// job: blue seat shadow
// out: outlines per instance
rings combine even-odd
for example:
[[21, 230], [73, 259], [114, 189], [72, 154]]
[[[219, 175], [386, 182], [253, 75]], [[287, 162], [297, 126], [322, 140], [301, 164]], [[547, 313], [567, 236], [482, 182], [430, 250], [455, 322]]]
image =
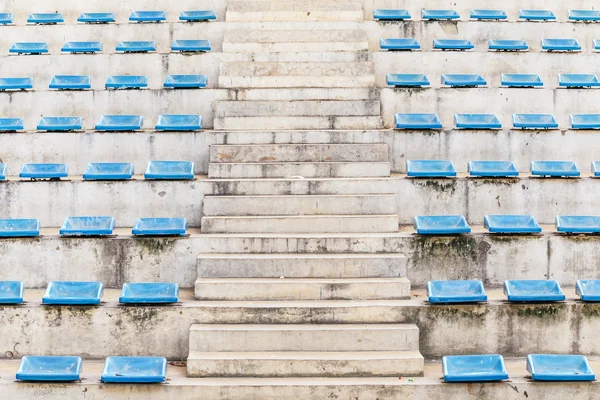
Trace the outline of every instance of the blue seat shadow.
[[388, 38], [386, 39], [380, 39], [380, 47], [382, 50], [397, 51], [404, 51], [417, 50], [421, 49], [420, 43], [417, 39], [413, 38]]
[[488, 41], [488, 46], [489, 50], [510, 51], [527, 51], [529, 48], [527, 42], [524, 40], [508, 40], [504, 39], [496, 40], [493, 39]]
[[53, 75], [50, 82], [49, 87], [50, 89], [69, 90], [82, 90], [91, 88], [91, 76], [67, 75]]
[[70, 236], [89, 236], [112, 235], [115, 227], [115, 218], [110, 216], [74, 216], [66, 218], [59, 232], [61, 235]]
[[577, 39], [547, 39], [545, 38], [541, 40], [541, 44], [542, 50], [553, 51], [564, 51], [568, 52], [573, 51], [581, 51], [581, 46]]
[[567, 161], [531, 161], [530, 166], [532, 175], [537, 176], [564, 177], [576, 177], [580, 176], [580, 172], [577, 167], [575, 162]]
[[14, 132], [25, 129], [24, 128], [24, 120], [21, 118], [0, 118], [0, 132]]
[[71, 53], [79, 53], [90, 54], [102, 51], [102, 43], [93, 41], [88, 41], [84, 42], [67, 42], [61, 49], [62, 52]]
[[556, 216], [556, 226], [557, 232], [566, 233], [600, 233], [600, 216], [564, 216]]
[[7, 165], [4, 163], [0, 163], [0, 181], [5, 181], [6, 179], [7, 169]]
[[12, 24], [14, 16], [14, 14], [12, 13], [7, 12], [3, 12], [1, 13], [0, 14], [0, 25], [7, 25]]
[[35, 237], [40, 235], [40, 221], [37, 219], [0, 219], [0, 237]]
[[49, 163], [41, 164], [30, 163], [23, 165], [19, 175], [20, 178], [43, 179], [56, 179], [68, 177], [68, 169], [67, 164], [53, 164]]
[[454, 10], [450, 9], [423, 9], [421, 15], [423, 20], [454, 20], [460, 18], [459, 14]]
[[596, 10], [568, 10], [568, 16], [570, 21], [600, 21], [600, 11]]
[[27, 23], [32, 24], [56, 24], [64, 22], [64, 15], [61, 13], [31, 13], [27, 19]]
[[431, 129], [442, 129], [442, 124], [437, 114], [395, 114], [396, 129], [414, 129], [418, 130]]
[[555, 14], [550, 10], [526, 9], [520, 9], [519, 12], [519, 18], [523, 20], [534, 21], [552, 21], [556, 20]]
[[33, 78], [0, 78], [0, 91], [9, 90], [24, 90], [33, 88]]
[[134, 167], [133, 163], [89, 163], [86, 170], [83, 175], [83, 180], [127, 180], [132, 179], [134, 171]]
[[507, 87], [542, 87], [543, 83], [540, 76], [537, 74], [501, 74], [501, 85]]
[[470, 233], [471, 229], [463, 215], [443, 215], [441, 216], [418, 216], [414, 218], [415, 229], [419, 235], [449, 235], [466, 233]]
[[59, 131], [63, 132], [67, 131], [82, 130], [82, 117], [72, 116], [67, 117], [42, 117], [39, 122], [37, 128], [38, 131]]
[[600, 280], [593, 279], [595, 280], [576, 280], [576, 293], [582, 301], [591, 302], [600, 302]]
[[425, 74], [386, 74], [386, 80], [388, 85], [398, 87], [419, 87], [430, 86], [430, 82]]
[[455, 87], [471, 87], [482, 86], [486, 85], [486, 81], [481, 75], [473, 74], [442, 74], [441, 79], [441, 83], [448, 86]]
[[501, 129], [502, 126], [498, 118], [495, 114], [455, 114], [454, 119], [456, 128], [461, 129]]
[[559, 74], [558, 76], [559, 86], [562, 87], [574, 88], [589, 87], [596, 87], [600, 86], [600, 82], [595, 74]]
[[42, 304], [53, 305], [99, 305], [103, 294], [103, 285], [101, 282], [73, 281], [51, 281], [48, 285], [45, 293], [42, 299]]
[[121, 294], [119, 298], [119, 302], [125, 304], [135, 304], [152, 303], [159, 304], [178, 303], [178, 284], [174, 283], [124, 283]]
[[434, 304], [461, 303], [484, 302], [488, 300], [483, 284], [480, 280], [450, 280], [448, 281], [429, 281], [427, 285], [428, 291], [428, 302]]
[[433, 49], [448, 50], [465, 50], [472, 49], [475, 47], [470, 40], [458, 39], [433, 39]]
[[109, 76], [106, 81], [105, 86], [108, 89], [135, 89], [146, 88], [148, 85], [148, 76], [121, 75], [119, 76]]
[[19, 304], [23, 303], [24, 285], [22, 281], [0, 281], [0, 304], [6, 305], [7, 304]]
[[527, 215], [486, 215], [484, 218], [484, 227], [491, 233], [537, 233], [541, 233], [542, 229], [533, 216]]
[[149, 162], [145, 174], [145, 179], [179, 180], [189, 180], [194, 179], [194, 163], [189, 161], [156, 161], [154, 160]]
[[18, 42], [13, 44], [9, 50], [9, 53], [24, 54], [43, 54], [48, 53], [48, 44], [43, 42]]
[[165, 21], [167, 16], [166, 11], [134, 11], [130, 14], [129, 21], [132, 22], [160, 22]]
[[77, 21], [82, 23], [97, 24], [105, 24], [115, 22], [116, 18], [115, 13], [109, 12], [94, 12], [92, 13], [83, 13], [78, 17]]
[[572, 129], [600, 129], [600, 114], [574, 114], [570, 116], [571, 125]]
[[532, 380], [536, 381], [595, 381], [595, 375], [590, 366], [586, 357], [582, 355], [537, 354], [530, 354], [527, 358], [527, 370], [531, 375]]
[[487, 354], [485, 355], [473, 355], [451, 356], [446, 356], [442, 358], [442, 365], [445, 382], [476, 382], [499, 381], [508, 379], [508, 373], [502, 356], [495, 354]]
[[138, 356], [132, 357], [120, 357], [112, 356], [106, 358], [104, 369], [100, 380], [105, 383], [159, 383], [164, 382], [166, 378], [167, 360], [162, 357], [142, 357]]
[[140, 130], [143, 124], [143, 117], [135, 115], [102, 115], [98, 121], [95, 127], [96, 131], [133, 131]]
[[457, 174], [452, 161], [444, 160], [406, 160], [407, 176], [412, 177], [455, 177]]
[[593, 176], [596, 177], [600, 177], [600, 161], [593, 161], [591, 164]]
[[519, 176], [519, 172], [513, 162], [509, 161], [469, 161], [468, 166], [468, 171], [471, 177], [515, 177]]
[[207, 85], [207, 75], [168, 75], [164, 83], [164, 88], [205, 88]]
[[186, 236], [188, 226], [187, 219], [183, 218], [138, 218], [136, 221], [132, 231], [132, 235], [156, 236], [175, 235]]
[[37, 381], [60, 382], [68, 382], [80, 380], [82, 365], [82, 358], [77, 356], [24, 356], [21, 360], [19, 368], [16, 374], [16, 379], [22, 381]]
[[508, 301], [523, 302], [556, 301], [563, 301], [566, 297], [557, 280], [506, 280], [504, 283], [504, 293], [507, 295]]
[[133, 53], [137, 53], [152, 52], [156, 51], [156, 41], [122, 41], [117, 44], [116, 49], [117, 52]]
[[205, 21], [216, 20], [216, 15], [214, 11], [210, 10], [191, 10], [189, 11], [181, 11], [179, 18], [180, 21], [191, 22], [198, 22]]
[[513, 128], [532, 129], [554, 129], [558, 128], [558, 124], [552, 114], [513, 114]]
[[159, 131], [191, 131], [200, 130], [202, 127], [202, 116], [198, 115], [171, 115], [167, 114], [165, 115], [160, 115], [156, 124], [155, 129]]
[[375, 20], [387, 21], [406, 20], [411, 19], [411, 15], [408, 10], [400, 9], [375, 9], [373, 16]]
[[207, 52], [211, 50], [211, 46], [209, 40], [172, 40], [172, 51], [189, 52]]
[[504, 10], [496, 9], [472, 9], [470, 12], [470, 18], [478, 20], [507, 20], [507, 15]]

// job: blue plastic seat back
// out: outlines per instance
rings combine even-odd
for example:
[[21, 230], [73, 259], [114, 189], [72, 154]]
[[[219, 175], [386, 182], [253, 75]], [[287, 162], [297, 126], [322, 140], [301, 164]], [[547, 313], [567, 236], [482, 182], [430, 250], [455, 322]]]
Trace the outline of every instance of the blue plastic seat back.
[[170, 88], [203, 88], [207, 86], [207, 75], [168, 75], [164, 83], [164, 86]]
[[582, 301], [596, 302], [600, 302], [600, 280], [593, 279], [591, 280], [577, 280], [576, 285], [576, 294], [580, 297]]
[[40, 221], [37, 219], [0, 219], [0, 237], [32, 237], [39, 236], [40, 232]]
[[105, 85], [106, 88], [120, 89], [135, 88], [144, 88], [148, 86], [148, 76], [123, 75], [108, 76]]
[[559, 284], [556, 280], [507, 280], [504, 284], [504, 292], [508, 297], [508, 301], [562, 301], [566, 298]]
[[115, 226], [115, 221], [114, 217], [108, 216], [72, 216], [66, 218], [60, 230], [60, 235], [111, 235]]
[[421, 48], [420, 44], [418, 40], [414, 38], [389, 38], [385, 39], [380, 39], [380, 48], [383, 50], [403, 50], [401, 51], [408, 50], [417, 50]]
[[68, 169], [67, 164], [45, 163], [31, 163], [27, 164], [24, 164], [19, 175], [22, 178], [45, 179], [60, 178], [68, 176]]
[[6, 180], [7, 170], [7, 165], [4, 163], [0, 163], [0, 181], [2, 181]]
[[76, 381], [80, 379], [82, 364], [82, 358], [77, 356], [24, 356], [21, 361], [19, 368], [16, 374], [16, 379], [26, 381]]
[[121, 52], [149, 52], [156, 51], [156, 41], [123, 41], [118, 43], [116, 47], [116, 51]]
[[175, 235], [186, 236], [188, 226], [187, 219], [183, 218], [138, 218], [132, 231], [133, 235]]
[[64, 22], [64, 15], [61, 13], [33, 13], [28, 16], [27, 23], [36, 24], [55, 24]]
[[24, 128], [24, 120], [21, 118], [0, 118], [0, 132], [10, 132], [14, 131], [23, 130]]
[[102, 51], [102, 43], [95, 41], [87, 41], [77, 42], [73, 41], [71, 42], [67, 42], [61, 49], [62, 52], [75, 53], [94, 53]]
[[395, 114], [396, 128], [399, 129], [441, 129], [442, 125], [440, 120], [437, 114]]
[[501, 85], [509, 87], [539, 87], [544, 86], [540, 76], [537, 74], [501, 74]]
[[159, 115], [155, 129], [161, 131], [187, 131], [200, 130], [202, 126], [202, 117], [199, 115], [171, 115], [168, 114], [164, 115]]
[[85, 172], [83, 175], [83, 179], [88, 180], [126, 180], [132, 178], [134, 171], [134, 167], [133, 163], [89, 163]]
[[449, 9], [422, 9], [422, 20], [451, 20], [460, 18], [459, 14], [455, 10]]
[[211, 50], [210, 41], [206, 40], [173, 40], [172, 45], [172, 51], [193, 52], [207, 52]]
[[19, 304], [23, 302], [24, 285], [22, 281], [0, 281], [0, 304]]
[[216, 20], [216, 15], [214, 11], [210, 10], [191, 10], [189, 11], [181, 11], [179, 18], [179, 20], [183, 21], [192, 22], [203, 21]]
[[532, 175], [549, 176], [579, 176], [580, 172], [575, 162], [569, 161], [531, 161], [530, 167]]
[[122, 303], [176, 303], [178, 300], [178, 292], [179, 288], [176, 283], [124, 283], [119, 300]]
[[595, 87], [600, 86], [600, 82], [595, 74], [559, 74], [558, 77], [559, 82], [559, 86], [564, 87]]
[[442, 74], [441, 78], [442, 84], [450, 86], [458, 86], [456, 87], [465, 86], [479, 86], [486, 85], [486, 81], [481, 75], [473, 74]]
[[130, 14], [129, 21], [134, 22], [160, 22], [166, 20], [166, 11], [147, 11], [134, 11]]
[[140, 130], [143, 124], [143, 117], [135, 115], [102, 115], [96, 125], [96, 131], [129, 131]]
[[0, 90], [24, 90], [33, 88], [33, 78], [0, 78]]
[[591, 381], [595, 380], [595, 375], [592, 370], [586, 357], [582, 355], [540, 354], [530, 354], [527, 358], [527, 371], [530, 373], [533, 380], [552, 381]]
[[[600, 175], [600, 161], [594, 161], [590, 164], [592, 164], [592, 172], [594, 177], [599, 177]], [[600, 118], [600, 115], [599, 116]]]
[[442, 363], [444, 378], [445, 382], [475, 382], [496, 381], [508, 379], [508, 373], [502, 356], [497, 354], [487, 354], [485, 355], [474, 355], [446, 356], [442, 358]]
[[421, 87], [430, 85], [430, 81], [425, 74], [387, 74], [386, 76], [387, 84], [391, 86], [404, 87]]
[[500, 122], [498, 118], [495, 114], [455, 114], [454, 118], [456, 127], [464, 129], [501, 129], [502, 127]]
[[515, 177], [519, 175], [519, 173], [513, 162], [509, 161], [469, 161], [468, 166], [468, 170], [471, 176], [494, 177]]
[[142, 357], [138, 356], [132, 357], [119, 357], [111, 356], [106, 359], [105, 364], [101, 378], [101, 382], [114, 383], [157, 383], [162, 382], [166, 379], [167, 361], [164, 357]]
[[559, 39], [545, 38], [541, 40], [541, 46], [543, 50], [554, 51], [577, 51], [581, 50], [581, 46], [577, 39]]
[[507, 19], [507, 15], [504, 10], [496, 9], [472, 9], [470, 12], [470, 18], [480, 20], [503, 20]]
[[542, 229], [533, 216], [529, 215], [486, 215], [484, 218], [484, 227], [494, 234], [494, 232], [501, 233], [540, 233]]
[[444, 281], [429, 281], [427, 286], [428, 290], [428, 299], [430, 303], [454, 303], [477, 302], [487, 301], [487, 296], [483, 284], [480, 280], [448, 280]]
[[13, 44], [9, 50], [10, 53], [25, 54], [39, 54], [48, 53], [48, 44], [43, 42], [18, 42]]
[[448, 160], [407, 160], [406, 164], [407, 168], [407, 175], [410, 177], [452, 177], [456, 176], [456, 171], [453, 162]]
[[99, 24], [115, 22], [116, 18], [115, 13], [109, 12], [95, 12], [93, 13], [82, 13], [78, 18], [78, 22], [87, 23], [94, 23]]
[[439, 216], [418, 216], [414, 218], [415, 226], [418, 234], [452, 234], [469, 233], [471, 229], [463, 215], [441, 215]]
[[556, 227], [558, 232], [573, 233], [600, 233], [600, 216], [561, 216], [556, 216]]
[[538, 128], [543, 129], [558, 128], [558, 124], [552, 114], [513, 114], [513, 126], [516, 128]]
[[374, 9], [374, 19], [379, 20], [385, 21], [402, 20], [408, 20], [412, 18], [408, 10], [400, 9]]
[[54, 89], [65, 89], [74, 90], [91, 89], [91, 76], [69, 75], [53, 75], [49, 84], [49, 88]]
[[433, 49], [450, 50], [463, 50], [472, 49], [475, 47], [470, 40], [462, 39], [433, 39]]
[[488, 46], [490, 50], [515, 51], [525, 51], [529, 49], [527, 42], [524, 40], [498, 39], [500, 40], [492, 39], [488, 41]]
[[153, 161], [155, 160], [149, 162], [145, 175], [146, 179], [193, 179], [194, 177], [193, 173], [194, 167], [194, 163], [189, 161]]
[[556, 20], [556, 16], [551, 10], [529, 9], [520, 9], [519, 12], [519, 18], [522, 19], [532, 21], [547, 21]]
[[1, 13], [0, 14], [0, 25], [5, 25], [12, 24], [14, 16], [14, 14], [12, 13], [7, 12], [3, 12]]
[[600, 11], [596, 10], [568, 10], [569, 20], [576, 21], [600, 21]]
[[37, 128], [40, 131], [63, 131], [82, 130], [82, 117], [72, 116], [66, 117], [42, 117], [39, 122]]
[[74, 281], [53, 281], [49, 283], [42, 300], [43, 304], [55, 304], [86, 305], [92, 305], [99, 304], [103, 294], [103, 284], [100, 282]]

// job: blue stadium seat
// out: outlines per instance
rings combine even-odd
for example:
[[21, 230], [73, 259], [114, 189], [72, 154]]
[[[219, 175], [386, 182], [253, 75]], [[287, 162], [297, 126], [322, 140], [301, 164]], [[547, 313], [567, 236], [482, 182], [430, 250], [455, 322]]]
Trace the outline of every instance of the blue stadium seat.
[[62, 52], [73, 53], [80, 53], [91, 54], [102, 51], [102, 43], [95, 41], [87, 41], [83, 42], [67, 42], [61, 49]]
[[28, 16], [27, 23], [34, 24], [56, 24], [64, 22], [64, 15], [61, 13], [33, 13]]
[[600, 161], [594, 161], [590, 164], [592, 164], [592, 172], [594, 177], [600, 177]]
[[558, 128], [558, 124], [552, 114], [513, 114], [513, 128], [532, 129], [554, 129]]
[[151, 236], [158, 236], [171, 235], [186, 236], [188, 224], [186, 218], [138, 218], [136, 221], [132, 231], [132, 235]]
[[33, 78], [0, 78], [0, 91], [11, 90], [24, 90], [33, 88]]
[[555, 14], [550, 10], [527, 9], [519, 10], [519, 18], [523, 20], [534, 21], [552, 21], [556, 20]]
[[180, 21], [191, 22], [198, 22], [205, 21], [216, 20], [216, 15], [214, 11], [210, 10], [191, 10], [189, 11], [181, 11], [179, 18]]
[[419, 235], [446, 235], [455, 234], [470, 233], [471, 229], [463, 215], [444, 215], [442, 216], [418, 216], [414, 218], [415, 229]]
[[72, 116], [66, 117], [41, 117], [37, 127], [38, 131], [67, 131], [82, 130], [82, 117]]
[[428, 302], [434, 304], [462, 303], [485, 302], [488, 300], [482, 281], [478, 280], [450, 280], [448, 281], [429, 281], [427, 285], [428, 293]]
[[497, 354], [487, 354], [483, 355], [474, 355], [444, 356], [442, 359], [442, 366], [445, 382], [476, 382], [499, 381], [508, 379], [508, 373], [502, 356]]
[[160, 115], [156, 124], [155, 129], [158, 131], [191, 131], [200, 130], [202, 127], [202, 116], [198, 115], [176, 115], [168, 114], [166, 115]]
[[473, 49], [474, 47], [470, 40], [456, 39], [433, 39], [433, 48], [441, 50], [464, 50]]
[[105, 84], [106, 89], [137, 89], [146, 88], [148, 85], [148, 77], [144, 76], [124, 75], [118, 76], [109, 76]]
[[132, 22], [149, 22], [153, 23], [165, 21], [167, 16], [166, 11], [134, 11], [130, 14], [129, 21]]
[[51, 79], [49, 86], [50, 89], [69, 90], [76, 90], [91, 89], [91, 76], [67, 75], [54, 75]]
[[596, 87], [600, 86], [600, 82], [595, 74], [559, 74], [558, 76], [559, 86], [562, 87], [574, 88], [589, 87]]
[[423, 20], [453, 20], [461, 18], [455, 10], [449, 9], [433, 10], [423, 9], [421, 14]]
[[18, 42], [13, 44], [9, 50], [9, 53], [24, 54], [43, 54], [48, 53], [48, 44], [41, 42]]
[[99, 305], [103, 294], [103, 284], [100, 282], [86, 282], [81, 281], [77, 282], [69, 281], [50, 281], [42, 300], [42, 304], [57, 305]]
[[116, 49], [117, 52], [134, 53], [138, 53], [151, 52], [156, 51], [156, 41], [122, 41], [117, 44]]
[[380, 39], [380, 47], [382, 50], [399, 51], [404, 51], [417, 50], [421, 49], [420, 43], [417, 39], [411, 38], [391, 38], [389, 39]]
[[407, 176], [412, 177], [456, 177], [456, 172], [453, 162], [448, 160], [407, 160], [406, 162]]
[[600, 302], [600, 280], [593, 279], [595, 280], [576, 280], [576, 293], [582, 301], [591, 302]]
[[509, 161], [469, 161], [468, 166], [468, 171], [471, 177], [518, 177], [519, 173], [513, 162]]
[[572, 129], [600, 129], [600, 114], [574, 114], [570, 116], [571, 125]]
[[76, 216], [74, 217], [67, 217], [64, 222], [60, 230], [60, 235], [73, 236], [89, 236], [112, 235], [115, 225], [115, 218], [110, 216]]
[[472, 9], [470, 12], [470, 18], [477, 20], [507, 20], [507, 15], [504, 10], [496, 9]]
[[563, 51], [567, 52], [580, 51], [581, 47], [577, 39], [542, 39], [541, 42], [542, 49], [548, 51]]
[[115, 13], [109, 12], [94, 12], [92, 13], [83, 13], [79, 16], [77, 21], [82, 23], [99, 24], [105, 24], [115, 22], [116, 18]]
[[22, 281], [0, 281], [0, 304], [6, 305], [7, 304], [19, 304], [23, 303], [24, 286]]
[[149, 161], [145, 174], [145, 179], [174, 180], [189, 180], [194, 179], [194, 163], [189, 161]]
[[406, 20], [411, 20], [411, 15], [408, 10], [400, 9], [374, 9], [374, 19], [383, 21]]
[[132, 131], [141, 130], [143, 123], [143, 117], [136, 115], [102, 115], [99, 119], [95, 127], [96, 131]]
[[508, 87], [542, 87], [543, 85], [540, 75], [536, 74], [501, 74], [501, 86]]
[[36, 237], [40, 235], [40, 221], [37, 219], [0, 219], [0, 237]]
[[595, 376], [586, 357], [582, 355], [542, 354], [530, 354], [527, 358], [527, 370], [530, 374], [533, 381], [595, 381]]
[[419, 130], [428, 129], [442, 129], [442, 124], [437, 114], [395, 114], [396, 129], [415, 129]]
[[164, 88], [203, 88], [207, 86], [207, 75], [168, 75], [164, 83]]
[[501, 123], [495, 114], [455, 114], [454, 119], [456, 128], [461, 129], [502, 129]]
[[537, 233], [541, 233], [542, 229], [533, 216], [529, 215], [486, 215], [484, 218], [484, 227], [491, 233]]
[[486, 81], [481, 75], [473, 74], [442, 74], [441, 79], [441, 83], [448, 86], [455, 87], [471, 87], [482, 86], [486, 85]]
[[569, 20], [574, 21], [585, 21], [592, 22], [600, 21], [600, 11], [596, 10], [568, 10]]
[[596, 40], [593, 40], [594, 49], [595, 51], [599, 51], [600, 49], [600, 40], [594, 39]]
[[386, 74], [386, 80], [388, 85], [398, 87], [419, 87], [430, 86], [430, 82], [426, 75], [422, 74]]
[[101, 378], [101, 382], [108, 383], [159, 383], [164, 382], [166, 378], [167, 360], [162, 357], [144, 357], [136, 356], [134, 357], [112, 356], [106, 358], [104, 369]]
[[21, 118], [0, 118], [0, 132], [14, 132], [25, 129], [24, 128], [24, 120]]
[[16, 379], [22, 381], [49, 381], [62, 382], [79, 381], [82, 367], [82, 358], [77, 356], [24, 356], [21, 360], [19, 368], [16, 374]]
[[488, 41], [489, 50], [508, 51], [527, 51], [529, 48], [527, 42], [524, 40], [519, 40], [493, 39]]
[[207, 52], [211, 50], [211, 46], [209, 40], [173, 40], [172, 45], [172, 51], [189, 52]]
[[507, 295], [508, 301], [523, 302], [556, 301], [563, 301], [566, 297], [557, 280], [506, 280], [504, 283], [504, 293]]
[[134, 171], [134, 167], [133, 163], [89, 163], [86, 170], [83, 175], [83, 180], [127, 180], [132, 178]]
[[531, 161], [530, 167], [531, 169], [531, 174], [535, 176], [564, 177], [576, 177], [580, 176], [580, 172], [576, 165], [576, 163], [571, 161]]
[[600, 216], [556, 216], [556, 226], [557, 232], [564, 233], [600, 233]]
[[23, 165], [19, 175], [20, 178], [43, 179], [58, 179], [68, 177], [68, 169], [67, 164], [40, 164], [30, 163]]
[[125, 304], [132, 304], [155, 303], [157, 304], [178, 303], [178, 284], [174, 283], [124, 283], [119, 300], [119, 302]]
[[6, 179], [7, 169], [7, 165], [4, 163], [0, 163], [0, 181], [5, 181]]
[[14, 16], [14, 14], [12, 13], [7, 12], [3, 12], [1, 13], [0, 14], [0, 25], [7, 25], [12, 24]]

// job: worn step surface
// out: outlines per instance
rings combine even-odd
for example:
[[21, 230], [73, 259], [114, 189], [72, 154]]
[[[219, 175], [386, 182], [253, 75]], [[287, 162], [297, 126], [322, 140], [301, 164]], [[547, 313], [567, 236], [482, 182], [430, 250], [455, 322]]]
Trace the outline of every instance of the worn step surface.
[[[375, 87], [375, 76], [371, 74], [356, 76], [333, 75], [325, 76], [318, 75], [314, 76], [303, 75], [291, 76], [284, 76], [276, 74], [269, 76], [254, 76], [250, 75], [242, 76], [229, 76], [220, 74], [218, 80], [218, 84], [220, 88], [312, 88], [316, 87], [323, 88], [346, 88]], [[297, 71], [300, 75], [303, 72]], [[314, 71], [320, 72], [318, 69]]]
[[356, 62], [254, 62], [223, 62], [220, 66], [220, 75], [228, 77], [335, 77], [343, 76], [348, 77], [373, 76], [374, 72], [374, 63], [369, 61], [360, 61]]
[[422, 355], [417, 351], [337, 352], [274, 352], [191, 352], [187, 360], [187, 372], [190, 377], [314, 377], [322, 376], [339, 377], [398, 376], [423, 376], [424, 361]]
[[292, 162], [287, 163], [210, 163], [208, 169], [208, 177], [212, 179], [219, 178], [223, 179], [242, 178], [246, 179], [253, 178], [267, 178], [302, 177], [319, 177], [323, 178], [346, 177], [385, 177], [390, 176], [390, 163], [386, 162]]
[[359, 254], [310, 253], [272, 254], [239, 254], [202, 253], [197, 256], [197, 278], [204, 278], [337, 278], [394, 278], [406, 276], [407, 261], [404, 255], [396, 253], [376, 254], [363, 253]]
[[340, 116], [318, 117], [283, 117], [233, 117], [215, 118], [214, 123], [214, 129], [219, 130], [268, 130], [281, 129], [285, 130], [324, 129], [380, 129], [384, 127], [381, 116], [362, 116], [348, 117]]
[[228, 117], [269, 117], [308, 116], [312, 117], [319, 116], [327, 117], [332, 116], [379, 116], [381, 105], [379, 101], [371, 100], [356, 100], [352, 101], [340, 100], [308, 100], [292, 101], [285, 100], [281, 101], [220, 101], [216, 102], [215, 113], [215, 117], [219, 118]]

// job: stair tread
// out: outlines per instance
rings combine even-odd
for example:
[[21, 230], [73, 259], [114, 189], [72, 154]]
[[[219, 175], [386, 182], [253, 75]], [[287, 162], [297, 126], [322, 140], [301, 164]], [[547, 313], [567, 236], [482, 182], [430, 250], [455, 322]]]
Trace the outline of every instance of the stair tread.
[[245, 359], [266, 360], [355, 360], [384, 359], [400, 359], [415, 358], [422, 359], [423, 357], [419, 351], [354, 351], [310, 352], [296, 351], [252, 352], [207, 352], [191, 351], [189, 355], [188, 359], [212, 359], [235, 360]]

